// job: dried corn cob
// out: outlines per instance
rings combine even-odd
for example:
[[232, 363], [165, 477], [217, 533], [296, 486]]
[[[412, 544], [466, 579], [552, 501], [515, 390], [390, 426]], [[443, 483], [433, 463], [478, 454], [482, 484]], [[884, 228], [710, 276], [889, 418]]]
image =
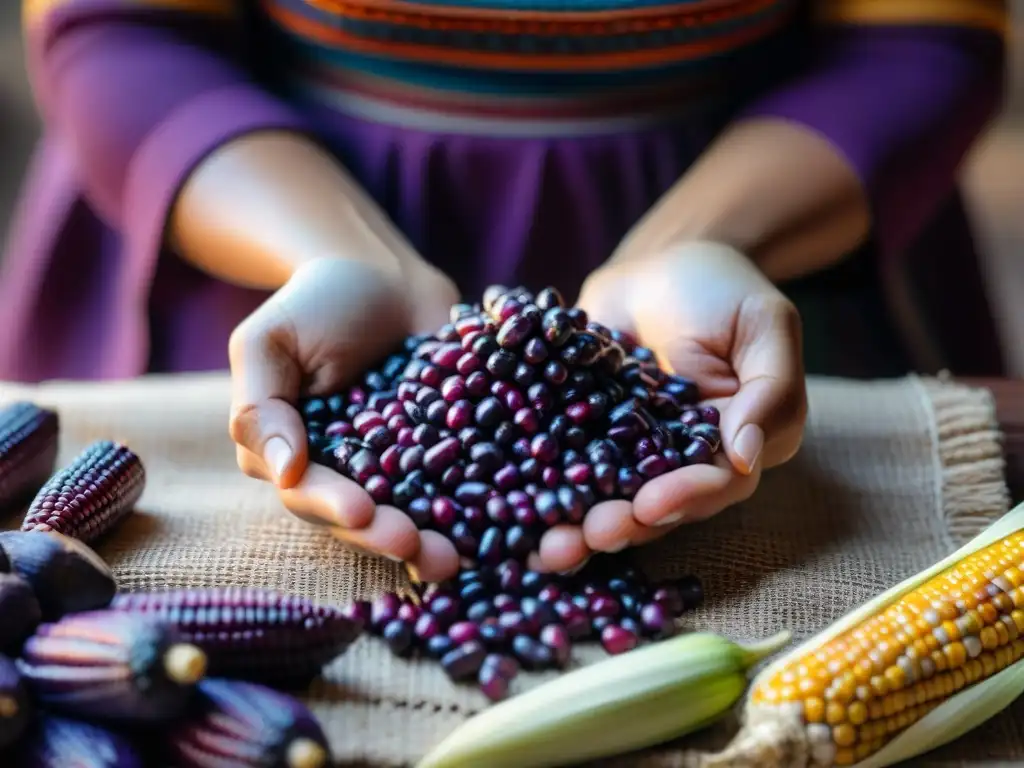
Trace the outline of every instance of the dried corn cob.
[[54, 471], [58, 448], [59, 419], [56, 413], [27, 402], [15, 402], [0, 409], [0, 512], [11, 511], [29, 501]]
[[67, 613], [98, 609], [108, 605], [116, 592], [116, 585], [109, 567], [95, 552], [83, 543], [56, 533], [7, 531], [0, 533], [0, 545], [8, 554], [13, 571], [31, 586], [41, 607], [44, 620], [52, 621]]
[[786, 633], [755, 647], [744, 648], [715, 635], [702, 633], [685, 635], [650, 645], [572, 672], [481, 712], [461, 726], [418, 764], [417, 768], [551, 768], [616, 755], [671, 740], [706, 726], [729, 710], [741, 697], [747, 685], [746, 671], [789, 640]]
[[185, 640], [201, 648], [209, 656], [209, 674], [219, 677], [238, 678], [282, 685], [305, 685], [318, 674], [323, 666], [346, 650], [362, 631], [362, 625], [337, 608], [319, 606], [304, 598], [261, 589], [228, 588], [224, 589], [175, 590], [146, 593], [128, 593], [115, 596], [111, 609], [152, 616], [175, 626]]
[[0, 656], [0, 751], [16, 742], [24, 732], [30, 720], [30, 705], [28, 695], [15, 663], [8, 657]]
[[173, 627], [145, 617], [111, 611], [96, 611], [69, 615], [56, 623], [42, 625], [25, 644], [19, 667], [26, 684], [38, 702], [52, 711], [91, 720], [124, 721], [155, 721], [177, 716], [183, 711], [196, 683], [205, 674], [205, 656], [199, 648], [183, 642]]
[[143, 761], [131, 743], [121, 735], [93, 724], [46, 715], [38, 719], [24, 743], [19, 749], [16, 764], [19, 768], [143, 768]]
[[915, 756], [953, 740], [1000, 711], [1024, 691], [1024, 591], [1024, 505], [949, 558], [873, 600], [765, 670], [755, 682], [747, 706], [745, 727], [731, 746], [720, 755], [699, 757], [693, 764], [704, 767], [813, 768], [856, 765], [860, 768], [881, 768]]
[[0, 652], [6, 651], [18, 653], [25, 639], [32, 634], [42, 619], [40, 606], [30, 586], [23, 579], [11, 574], [0, 574]]
[[307, 708], [296, 699], [261, 686], [235, 681], [208, 679], [200, 683], [201, 702], [168, 737], [169, 750], [178, 768], [322, 768], [328, 764], [330, 755], [326, 739], [319, 725]]
[[87, 543], [96, 540], [130, 514], [141, 495], [145, 484], [145, 470], [138, 456], [124, 445], [105, 440], [93, 443], [77, 456], [74, 461], [51, 478], [37, 493], [27, 513], [22, 526], [22, 531], [55, 531]]

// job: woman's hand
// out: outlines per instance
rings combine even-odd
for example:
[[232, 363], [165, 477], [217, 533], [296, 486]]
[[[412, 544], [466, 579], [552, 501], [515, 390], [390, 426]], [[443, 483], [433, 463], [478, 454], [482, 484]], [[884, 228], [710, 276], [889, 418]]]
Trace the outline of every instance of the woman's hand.
[[233, 395], [230, 432], [237, 445], [238, 465], [247, 475], [275, 483], [284, 506], [302, 519], [331, 527], [338, 537], [357, 548], [407, 562], [420, 578], [431, 581], [447, 578], [457, 572], [458, 558], [453, 546], [438, 533], [418, 531], [411, 521], [395, 507], [376, 506], [364, 489], [331, 469], [308, 462], [305, 427], [294, 405], [302, 394], [321, 395], [338, 391], [410, 333], [434, 331], [446, 321], [449, 308], [457, 299], [457, 291], [448, 279], [421, 261], [406, 267], [401, 274], [363, 262], [339, 259], [318, 259], [297, 268], [290, 280], [236, 329], [229, 344]]
[[796, 310], [747, 257], [731, 248], [709, 242], [681, 245], [652, 257], [616, 259], [593, 274], [584, 285], [579, 303], [593, 319], [612, 328], [628, 331], [656, 352], [662, 366], [698, 382], [703, 396], [720, 409], [724, 451], [712, 465], [685, 467], [648, 482], [631, 501], [604, 502], [592, 508], [581, 529], [566, 528], [545, 537], [541, 550], [542, 566], [554, 570], [572, 569], [596, 551], [613, 552], [657, 538], [679, 524], [700, 521], [752, 495], [763, 470], [785, 462], [795, 454], [801, 443], [807, 408], [802, 358], [800, 321]]

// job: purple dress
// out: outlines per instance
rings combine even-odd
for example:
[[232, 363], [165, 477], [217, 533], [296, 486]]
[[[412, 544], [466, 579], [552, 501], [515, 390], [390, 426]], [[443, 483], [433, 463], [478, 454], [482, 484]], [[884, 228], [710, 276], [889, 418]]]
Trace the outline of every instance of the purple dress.
[[[953, 350], [958, 333], [994, 333], [968, 284], [976, 275], [968, 230], [959, 239], [940, 234], [963, 224], [955, 196], [955, 169], [998, 106], [1002, 90], [1004, 4], [987, 0], [819, 0], [574, 0], [28, 0], [24, 11], [31, 77], [47, 128], [17, 213], [0, 278], [0, 379], [118, 379], [150, 372], [224, 369], [230, 330], [266, 297], [203, 275], [161, 247], [169, 208], [188, 173], [218, 146], [248, 132], [283, 128], [305, 132], [333, 151], [423, 254], [473, 296], [489, 283], [555, 284], [573, 296], [586, 275], [608, 257], [623, 235], [679, 177], [729, 120], [749, 115], [797, 121], [824, 136], [851, 162], [869, 191], [876, 215], [872, 252], [855, 261], [865, 287], [895, 278], [919, 244], [938, 239], [947, 249], [930, 260], [926, 274], [968, 263], [957, 288], [959, 318], [940, 341]], [[805, 324], [835, 348], [825, 319], [814, 319], [814, 297], [828, 296], [827, 282], [793, 285], [793, 295], [807, 294]], [[844, 373], [842, 366], [816, 365], [813, 353], [808, 368]]]

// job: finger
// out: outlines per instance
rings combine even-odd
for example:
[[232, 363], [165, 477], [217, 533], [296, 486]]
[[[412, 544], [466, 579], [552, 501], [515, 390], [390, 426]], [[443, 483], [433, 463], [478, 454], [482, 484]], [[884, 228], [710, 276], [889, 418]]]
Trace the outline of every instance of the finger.
[[780, 297], [766, 297], [758, 295], [743, 303], [738, 321], [736, 353], [733, 362], [740, 385], [722, 416], [723, 448], [734, 467], [741, 473], [751, 474], [760, 461], [770, 466], [789, 460], [799, 447], [806, 418], [807, 402], [801, 350], [802, 345], [800, 319], [794, 306]]
[[371, 497], [357, 484], [334, 471], [317, 464], [310, 464], [301, 478], [293, 487], [279, 491], [279, 497], [289, 511], [310, 522], [353, 530], [365, 528], [371, 524], [378, 512]]
[[585, 542], [582, 529], [578, 526], [562, 525], [549, 529], [542, 537], [539, 549], [539, 558], [542, 568], [546, 571], [560, 573], [571, 572], [583, 566], [592, 554]]
[[262, 456], [258, 456], [247, 448], [237, 445], [235, 447], [235, 460], [243, 474], [255, 480], [270, 480], [270, 476], [267, 471], [267, 465]]
[[288, 353], [286, 323], [271, 299], [254, 315], [235, 330], [229, 342], [229, 358], [232, 380], [232, 404], [229, 428], [233, 441], [265, 459], [267, 469], [279, 487], [288, 488], [294, 485], [302, 475], [307, 461], [305, 431], [298, 413], [290, 404], [298, 398], [301, 381], [301, 372], [293, 354]]
[[411, 577], [418, 581], [428, 583], [437, 583], [453, 577], [459, 572], [459, 556], [452, 543], [439, 533], [434, 531], [420, 531], [420, 546], [418, 554], [407, 564]]
[[410, 519], [398, 509], [390, 506], [378, 506], [371, 522], [366, 527], [357, 529], [336, 528], [331, 531], [335, 537], [360, 549], [381, 555], [396, 562], [415, 561], [421, 550], [420, 543], [420, 534]]
[[642, 527], [634, 516], [631, 502], [622, 500], [601, 502], [589, 510], [583, 523], [584, 540], [587, 546], [594, 551], [613, 553], [621, 551], [632, 544]]
[[665, 527], [685, 522], [690, 523], [706, 519], [734, 504], [749, 498], [756, 489], [760, 478], [760, 470], [755, 466], [754, 473], [747, 475], [738, 473], [722, 456], [714, 464], [685, 467], [654, 479], [642, 487], [633, 500], [633, 515], [641, 525], [653, 527]]

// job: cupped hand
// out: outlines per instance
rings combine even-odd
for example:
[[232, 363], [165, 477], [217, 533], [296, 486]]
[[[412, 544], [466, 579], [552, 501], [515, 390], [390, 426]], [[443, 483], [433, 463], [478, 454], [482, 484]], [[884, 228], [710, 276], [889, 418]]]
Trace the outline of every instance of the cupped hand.
[[359, 485], [328, 468], [309, 462], [305, 428], [295, 405], [301, 395], [323, 395], [338, 391], [410, 333], [431, 332], [444, 323], [458, 293], [448, 279], [424, 263], [400, 274], [377, 268], [365, 262], [323, 258], [302, 265], [282, 288], [236, 328], [230, 342], [232, 401], [230, 428], [240, 468], [249, 476], [274, 483], [283, 503], [292, 513], [307, 521], [329, 526], [338, 537], [354, 547], [407, 563], [419, 577], [429, 582], [446, 578], [458, 571], [458, 557], [452, 544], [435, 532], [420, 532], [398, 508], [376, 505]]
[[720, 409], [723, 450], [712, 464], [683, 467], [646, 483], [631, 501], [602, 502], [589, 512], [581, 528], [563, 527], [548, 533], [541, 545], [540, 566], [561, 572], [578, 566], [595, 552], [614, 552], [653, 540], [679, 525], [703, 520], [753, 495], [762, 471], [790, 460], [801, 444], [807, 409], [800, 322], [796, 309], [745, 255], [723, 245], [695, 242], [647, 258], [615, 260], [594, 273], [584, 285], [579, 302], [592, 319], [612, 328], [630, 332], [656, 353], [662, 367], [696, 381], [705, 400]]

